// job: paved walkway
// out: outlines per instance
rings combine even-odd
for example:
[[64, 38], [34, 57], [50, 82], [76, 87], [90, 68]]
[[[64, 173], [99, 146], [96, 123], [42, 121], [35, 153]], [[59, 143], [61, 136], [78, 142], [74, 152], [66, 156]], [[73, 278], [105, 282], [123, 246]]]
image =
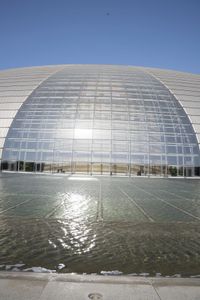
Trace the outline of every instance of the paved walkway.
[[124, 276], [110, 276], [82, 275], [60, 274], [52, 274], [9, 272], [0, 272], [0, 300], [66, 300], [89, 300], [87, 299], [96, 300], [168, 300], [200, 300], [200, 279], [168, 278], [148, 278]]

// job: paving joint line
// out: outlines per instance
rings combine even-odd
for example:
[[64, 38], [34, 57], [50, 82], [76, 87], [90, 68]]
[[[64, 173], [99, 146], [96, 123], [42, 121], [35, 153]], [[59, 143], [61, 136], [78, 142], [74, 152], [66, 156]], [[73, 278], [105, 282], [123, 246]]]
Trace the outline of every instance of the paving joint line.
[[96, 220], [99, 221], [103, 221], [103, 210], [102, 195], [102, 184], [100, 179], [99, 184], [99, 194], [97, 206], [97, 211]]
[[160, 189], [156, 189], [159, 191], [164, 192], [169, 194], [174, 195], [177, 197], [181, 198], [183, 200], [190, 201], [193, 199], [185, 198], [175, 193], [167, 191]]
[[65, 204], [63, 200], [62, 203], [60, 203], [55, 207], [47, 214], [43, 217], [46, 218], [48, 218], [52, 216], [60, 207], [65, 206], [63, 205]]
[[135, 184], [134, 186], [140, 190], [141, 190], [145, 193], [150, 195], [156, 198], [169, 206], [174, 208], [184, 213], [185, 214], [190, 216], [191, 217], [200, 221], [200, 218], [180, 208], [172, 204], [171, 204], [165, 200], [151, 193], [146, 191], [143, 189], [139, 187]]
[[[191, 194], [191, 191], [188, 191], [181, 189], [181, 193], [182, 192], [186, 194], [186, 193], [189, 194], [187, 193]], [[171, 193], [179, 197], [182, 197], [180, 195], [174, 194], [176, 193], [166, 191], [167, 192], [170, 193]], [[195, 200], [195, 198], [193, 197], [188, 199], [186, 198], [183, 199], [191, 200]], [[198, 196], [199, 198], [199, 194], [197, 193], [192, 195], [194, 196]], [[164, 189], [159, 191], [165, 191]]]
[[120, 188], [118, 188], [129, 200], [130, 201], [134, 204], [135, 204], [135, 205], [145, 216], [145, 218], [146, 216], [148, 220], [152, 222], [156, 222], [155, 221], [150, 215], [148, 215], [142, 207], [136, 203], [136, 201], [128, 195], [125, 191]]
[[30, 200], [26, 200], [14, 206], [8, 208], [4, 210], [0, 211], [0, 214], [4, 214], [3, 213], [13, 209], [24, 204], [29, 202], [33, 200], [31, 198]]

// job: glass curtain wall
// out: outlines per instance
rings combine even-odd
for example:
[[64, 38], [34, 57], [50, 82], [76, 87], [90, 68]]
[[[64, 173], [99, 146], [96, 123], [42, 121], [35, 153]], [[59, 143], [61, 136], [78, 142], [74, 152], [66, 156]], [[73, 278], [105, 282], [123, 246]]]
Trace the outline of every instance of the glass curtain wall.
[[150, 175], [163, 176], [192, 176], [199, 175], [199, 149], [195, 133], [189, 119], [180, 104], [165, 86], [152, 76], [140, 69], [132, 67], [108, 66], [68, 66], [50, 77], [45, 81], [32, 93], [19, 110], [10, 128], [4, 145], [2, 169], [14, 171], [66, 173], [101, 174], [135, 176], [146, 176]]

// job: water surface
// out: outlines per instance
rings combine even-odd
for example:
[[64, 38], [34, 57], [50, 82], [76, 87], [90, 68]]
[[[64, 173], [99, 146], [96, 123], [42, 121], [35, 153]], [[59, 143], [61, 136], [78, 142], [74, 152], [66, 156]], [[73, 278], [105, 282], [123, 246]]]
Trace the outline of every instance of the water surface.
[[67, 266], [61, 272], [94, 273], [99, 273], [103, 271], [119, 270], [125, 274], [136, 273], [148, 273], [154, 276], [157, 272], [166, 275], [172, 275], [178, 273], [184, 276], [200, 274], [200, 180], [173, 179], [123, 178], [105, 177], [76, 177], [21, 174], [10, 174], [2, 173], [0, 177], [0, 264], [14, 264], [20, 262], [26, 263], [26, 267], [39, 266], [54, 269], [62, 262]]

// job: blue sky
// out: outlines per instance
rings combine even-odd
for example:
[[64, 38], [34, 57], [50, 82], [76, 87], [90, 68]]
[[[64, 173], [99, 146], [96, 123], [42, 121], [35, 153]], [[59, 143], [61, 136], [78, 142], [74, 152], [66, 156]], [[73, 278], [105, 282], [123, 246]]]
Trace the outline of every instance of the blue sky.
[[200, 73], [200, 0], [97, 0], [54, 0], [0, 0], [0, 69], [27, 66], [70, 63], [97, 64], [120, 64], [166, 68], [191, 72]]

